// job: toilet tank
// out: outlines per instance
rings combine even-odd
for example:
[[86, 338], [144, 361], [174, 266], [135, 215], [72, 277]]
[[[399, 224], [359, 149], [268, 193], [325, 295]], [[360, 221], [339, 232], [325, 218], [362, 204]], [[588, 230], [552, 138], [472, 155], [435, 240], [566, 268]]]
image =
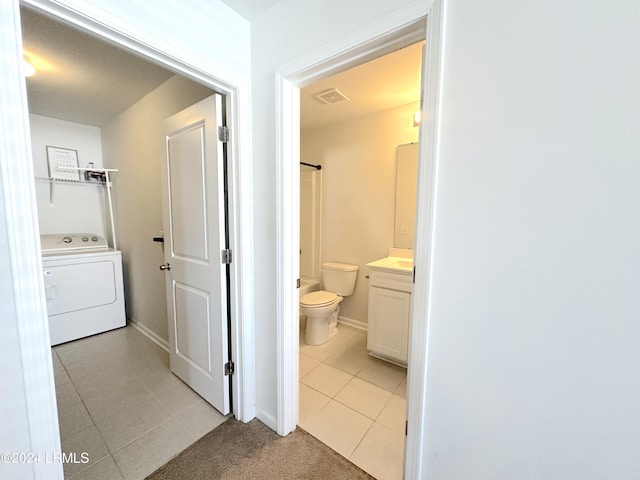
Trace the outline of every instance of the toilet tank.
[[358, 266], [355, 265], [331, 262], [326, 262], [322, 264], [322, 277], [324, 286], [324, 290], [335, 293], [341, 296], [348, 296], [352, 294], [354, 290], [357, 276]]

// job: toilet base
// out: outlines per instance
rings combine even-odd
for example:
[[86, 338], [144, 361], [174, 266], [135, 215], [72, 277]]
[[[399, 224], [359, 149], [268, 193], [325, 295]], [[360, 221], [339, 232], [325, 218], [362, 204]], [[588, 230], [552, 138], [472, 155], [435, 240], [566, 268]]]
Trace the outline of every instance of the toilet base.
[[302, 308], [300, 312], [306, 315], [305, 343], [309, 345], [320, 345], [327, 342], [337, 334], [338, 317], [340, 310], [340, 305], [343, 300], [343, 297], [338, 296], [335, 302], [325, 306], [317, 308]]
[[327, 319], [307, 317], [306, 321], [305, 336], [305, 342], [306, 344], [315, 346], [323, 344], [327, 342], [332, 338], [337, 335], [338, 331], [337, 325], [328, 328], [327, 323]]

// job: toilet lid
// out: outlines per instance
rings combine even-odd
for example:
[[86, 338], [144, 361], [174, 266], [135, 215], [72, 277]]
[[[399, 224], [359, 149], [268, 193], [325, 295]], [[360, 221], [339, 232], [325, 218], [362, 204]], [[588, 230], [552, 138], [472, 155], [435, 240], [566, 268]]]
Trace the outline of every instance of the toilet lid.
[[318, 307], [327, 305], [335, 301], [338, 294], [321, 290], [309, 293], [303, 296], [300, 300], [300, 304], [304, 306], [312, 306]]

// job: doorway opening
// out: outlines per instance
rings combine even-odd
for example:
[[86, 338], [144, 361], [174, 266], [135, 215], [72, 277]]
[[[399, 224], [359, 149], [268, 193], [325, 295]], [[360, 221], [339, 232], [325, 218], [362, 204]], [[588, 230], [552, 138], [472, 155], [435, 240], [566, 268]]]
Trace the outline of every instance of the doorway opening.
[[277, 247], [278, 279], [277, 317], [278, 321], [277, 351], [278, 367], [278, 433], [285, 434], [293, 430], [298, 419], [299, 298], [297, 293], [299, 237], [299, 173], [300, 152], [299, 125], [299, 90], [316, 80], [344, 70], [352, 66], [425, 39], [422, 110], [423, 118], [420, 129], [415, 246], [414, 255], [415, 270], [409, 340], [411, 368], [408, 373], [407, 392], [407, 430], [405, 446], [404, 474], [406, 478], [423, 478], [425, 460], [422, 455], [426, 436], [426, 399], [425, 395], [427, 350], [431, 260], [432, 251], [433, 207], [437, 174], [438, 123], [440, 112], [442, 41], [442, 4], [436, 0], [424, 10], [406, 12], [398, 18], [390, 18], [360, 30], [353, 36], [334, 42], [320, 52], [315, 52], [282, 67], [276, 71], [278, 136], [276, 147], [277, 156], [278, 228], [279, 235]]
[[[164, 112], [161, 107], [150, 106], [143, 114], [149, 117], [173, 113], [199, 99], [218, 91], [224, 96], [220, 109], [226, 116], [225, 123], [231, 132], [229, 140], [224, 147], [225, 153], [229, 161], [224, 167], [225, 182], [224, 191], [228, 214], [223, 219], [231, 227], [225, 229], [224, 238], [225, 249], [238, 250], [241, 240], [241, 233], [244, 229], [239, 220], [238, 199], [243, 188], [237, 160], [238, 150], [235, 140], [235, 133], [238, 122], [237, 117], [237, 92], [234, 86], [220, 81], [213, 77], [181, 64], [177, 61], [141, 45], [136, 45], [134, 41], [104, 27], [85, 20], [76, 22], [62, 22], [53, 12], [42, 15], [23, 7], [21, 15], [26, 22], [35, 21], [37, 30], [44, 24], [55, 24], [53, 28], [66, 31], [60, 35], [84, 36], [88, 41], [75, 43], [74, 55], [83, 58], [78, 52], [78, 46], [90, 42], [94, 45], [102, 45], [101, 55], [107, 50], [113, 51], [114, 47], [121, 51], [118, 58], [138, 56], [134, 60], [148, 64], [147, 71], [152, 70], [157, 73], [159, 80], [147, 90], [137, 94], [133, 101], [143, 102], [153, 94], [163, 94], [158, 91], [164, 88], [177, 95], [165, 95], [169, 111]], [[124, 174], [129, 168], [129, 173], [139, 154], [138, 146], [143, 146], [145, 142], [157, 143], [162, 139], [151, 136], [155, 133], [143, 123], [144, 127], [137, 129], [133, 136], [137, 136], [137, 145], [131, 144], [127, 155], [118, 156], [123, 151], [117, 141], [111, 142], [109, 157], [110, 167], [115, 160], [120, 176], [114, 179], [115, 188], [123, 192], [137, 192], [136, 198], [120, 199], [121, 210], [137, 208], [149, 213], [150, 206], [157, 212], [162, 206], [159, 196], [157, 204], [151, 205], [144, 204], [156, 196], [160, 188], [159, 164], [152, 168], [148, 165], [140, 168], [132, 175]], [[230, 309], [221, 321], [225, 322], [224, 329], [227, 333], [224, 342], [230, 352], [233, 352], [233, 359], [238, 366], [234, 376], [225, 377], [224, 381], [229, 383], [229, 391], [233, 390], [234, 396], [232, 401], [228, 401], [237, 418], [242, 419], [252, 415], [251, 411], [247, 411], [243, 393], [244, 362], [237, 360], [248, 348], [234, 348], [243, 344], [242, 325], [245, 320], [239, 312], [251, 310], [242, 306], [243, 299], [240, 297], [242, 261], [225, 265], [226, 300]], [[78, 117], [65, 117], [55, 113], [47, 115], [44, 110], [34, 113], [38, 126], [32, 128], [32, 141], [51, 143], [60, 146], [60, 141], [75, 142], [78, 137], [90, 144], [84, 151], [98, 152], [101, 148], [101, 143], [107, 143], [118, 135], [118, 125], [111, 125], [104, 142], [99, 127], [82, 117], [82, 113], [90, 115], [97, 113], [98, 107], [92, 109], [88, 103]], [[125, 275], [130, 284], [134, 282], [138, 287], [137, 292], [143, 292], [149, 288], [148, 282], [140, 280], [146, 267], [143, 262], [144, 250], [161, 252], [162, 246], [158, 243], [152, 243], [154, 237], [162, 239], [162, 232], [158, 232], [158, 224], [153, 224], [154, 232], [145, 221], [151, 215], [144, 215], [138, 219], [140, 228], [129, 229], [129, 238], [123, 243], [119, 241], [119, 247], [129, 248], [129, 258]], [[99, 356], [95, 350], [97, 343], [91, 348], [78, 349], [66, 348], [64, 355], [67, 364], [57, 363], [54, 355], [54, 365], [60, 373], [69, 376], [70, 370], [82, 370], [80, 357], [87, 355], [91, 357]], [[157, 360], [159, 350], [138, 333], [123, 333], [109, 336], [122, 338], [124, 344], [136, 344], [149, 356]], [[131, 314], [134, 318], [146, 309], [153, 309], [162, 303], [148, 297], [157, 297], [151, 291], [148, 295], [138, 296], [137, 305], [128, 298]], [[138, 329], [154, 342], [164, 348], [166, 347], [166, 335], [154, 325], [150, 328], [141, 323]], [[154, 366], [159, 368], [156, 379], [160, 382], [172, 382], [171, 376], [164, 375], [161, 369], [163, 361], [150, 360], [142, 363], [148, 367]], [[106, 419], [101, 417], [102, 414], [118, 413], [111, 408], [102, 411], [99, 403], [94, 402], [91, 414], [95, 414], [94, 425]], [[159, 262], [153, 259], [152, 270], [160, 279], [161, 289], [160, 298], [164, 297], [164, 276], [158, 269]], [[47, 96], [46, 87], [39, 85], [28, 93], [30, 101], [38, 96]], [[49, 107], [56, 110], [55, 100], [64, 100], [61, 95], [48, 95]], [[115, 82], [115, 88], [122, 88], [127, 81], [127, 75], [132, 75], [133, 69], [129, 69], [119, 82]], [[113, 98], [107, 95], [97, 99], [97, 104], [108, 107]], [[139, 395], [142, 403], [149, 399], [144, 396], [155, 387], [147, 386], [147, 392], [128, 392], [134, 395]], [[147, 311], [147, 316], [164, 318], [166, 324], [166, 314], [162, 315]], [[44, 227], [47, 229], [68, 228], [65, 226], [51, 224]], [[210, 254], [215, 261], [219, 260], [220, 253], [211, 250]], [[188, 389], [181, 389], [182, 393], [192, 399]], [[81, 161], [82, 166], [93, 159], [85, 157]], [[99, 219], [95, 224], [95, 228], [100, 229], [103, 222]], [[101, 88], [97, 87], [93, 95], [99, 97]], [[97, 198], [91, 201], [99, 206], [101, 199]], [[73, 214], [70, 228], [75, 228], [72, 221], [78, 218]], [[28, 38], [24, 38], [25, 49], [29, 46]], [[85, 385], [89, 395], [93, 386]], [[23, 34], [28, 35], [29, 27], [23, 29]], [[122, 216], [115, 215], [118, 221], [123, 222]], [[75, 70], [76, 75], [82, 75], [82, 70]], [[85, 374], [77, 377], [80, 384]], [[52, 137], [43, 132], [54, 132]], [[125, 380], [123, 375], [116, 383]], [[40, 188], [36, 179], [36, 191]], [[62, 108], [58, 106], [58, 113], [62, 112]], [[125, 371], [127, 365], [120, 365]], [[74, 427], [80, 428], [84, 425], [79, 424]], [[180, 412], [175, 411], [175, 419]], [[93, 428], [87, 425], [86, 431]], [[69, 430], [60, 433], [70, 434]], [[114, 41], [114, 34], [117, 39], [122, 41]], [[69, 128], [74, 132], [69, 135]], [[64, 215], [57, 215], [61, 220]], [[108, 348], [114, 347], [111, 342]], [[60, 6], [56, 11], [64, 9]], [[92, 365], [98, 369], [100, 365]], [[121, 352], [126, 358], [126, 352]], [[115, 399], [111, 406], [115, 405]]]
[[[300, 166], [300, 268], [301, 282], [300, 299], [307, 291], [324, 289], [320, 276], [321, 262], [338, 262], [358, 266], [355, 290], [340, 303], [337, 334], [321, 345], [305, 344], [305, 318], [301, 316], [300, 345], [299, 426], [319, 439], [376, 478], [402, 478], [406, 403], [406, 367], [407, 357], [384, 361], [369, 355], [377, 350], [371, 336], [374, 330], [369, 319], [381, 319], [380, 330], [392, 321], [396, 328], [387, 337], [399, 336], [405, 353], [407, 337], [403, 329], [409, 325], [389, 313], [370, 314], [370, 284], [368, 263], [387, 256], [390, 248], [412, 256], [417, 174], [415, 167], [404, 185], [396, 187], [397, 169], [404, 157], [401, 153], [410, 143], [414, 155], [413, 166], [417, 159], [418, 128], [413, 115], [420, 110], [420, 79], [423, 42], [418, 42], [303, 87], [300, 91], [300, 157], [302, 162], [321, 166], [321, 170]], [[317, 96], [336, 90], [343, 94], [335, 103], [318, 102]], [[412, 234], [394, 238], [395, 225], [399, 223]], [[408, 314], [408, 294], [403, 294], [404, 311]], [[403, 201], [407, 204], [400, 213], [396, 209]], [[410, 284], [410, 272], [401, 271]], [[412, 199], [407, 198], [406, 191], [414, 192]], [[320, 226], [313, 224], [321, 216]], [[384, 458], [374, 452], [385, 452]], [[322, 194], [313, 194], [319, 188]], [[321, 175], [321, 181], [313, 182]]]

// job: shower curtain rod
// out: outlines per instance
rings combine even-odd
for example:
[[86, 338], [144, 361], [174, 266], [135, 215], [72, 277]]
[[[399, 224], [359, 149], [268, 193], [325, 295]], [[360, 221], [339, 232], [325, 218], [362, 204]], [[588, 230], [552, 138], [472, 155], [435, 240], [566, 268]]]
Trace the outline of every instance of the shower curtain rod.
[[312, 167], [318, 170], [321, 170], [322, 166], [320, 165], [316, 165], [303, 162], [300, 162], [300, 165], [303, 165], [307, 166]]

